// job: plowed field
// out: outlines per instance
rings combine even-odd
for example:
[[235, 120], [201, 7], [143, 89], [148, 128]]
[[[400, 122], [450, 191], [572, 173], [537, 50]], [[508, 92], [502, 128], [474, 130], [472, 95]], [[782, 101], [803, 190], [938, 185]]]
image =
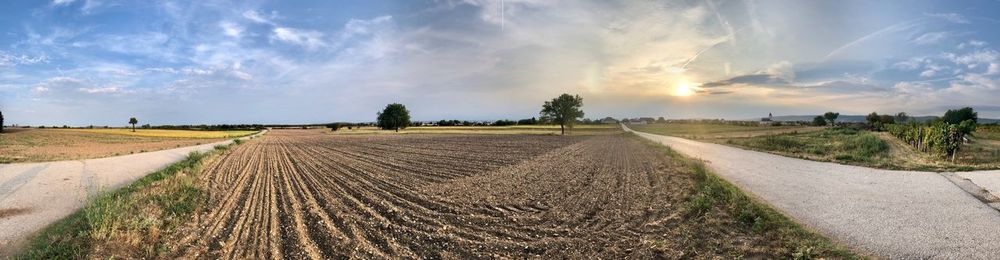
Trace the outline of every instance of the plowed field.
[[693, 176], [676, 172], [684, 167], [634, 139], [619, 135], [579, 137], [502, 135], [496, 136], [331, 136], [309, 131], [277, 130], [263, 137], [239, 146], [204, 168], [211, 201], [176, 245], [176, 257], [231, 258], [397, 258], [560, 257], [621, 257], [682, 256], [676, 243], [684, 244], [681, 207], [693, 191]]

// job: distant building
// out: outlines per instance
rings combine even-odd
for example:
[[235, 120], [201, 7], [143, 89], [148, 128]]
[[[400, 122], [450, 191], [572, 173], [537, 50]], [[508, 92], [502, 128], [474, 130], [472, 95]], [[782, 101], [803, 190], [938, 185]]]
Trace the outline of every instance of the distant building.
[[628, 119], [627, 122], [628, 124], [639, 125], [643, 125], [647, 124], [647, 121], [636, 118], [634, 119]]
[[760, 123], [760, 125], [770, 125], [774, 123], [773, 118], [773, 116], [770, 112], [768, 116], [769, 117], [761, 118]]

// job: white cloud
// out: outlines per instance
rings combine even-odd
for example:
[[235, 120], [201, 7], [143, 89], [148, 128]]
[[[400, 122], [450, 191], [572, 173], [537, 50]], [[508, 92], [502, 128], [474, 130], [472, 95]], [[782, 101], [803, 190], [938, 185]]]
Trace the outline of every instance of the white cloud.
[[789, 82], [793, 82], [796, 76], [794, 68], [792, 63], [786, 60], [787, 61], [782, 61], [774, 64], [769, 67], [765, 70], [766, 73], [775, 77], [783, 79]]
[[950, 53], [944, 54], [944, 57], [948, 59], [957, 64], [965, 65], [969, 68], [975, 68], [981, 65], [987, 65], [991, 63], [996, 63], [1000, 57], [1000, 53], [994, 50], [978, 50], [973, 52], [961, 55]]
[[950, 33], [944, 32], [934, 32], [930, 33], [927, 33], [920, 36], [912, 41], [914, 43], [920, 45], [928, 45], [938, 43], [939, 41], [948, 37]]
[[921, 67], [925, 61], [925, 59], [923, 58], [910, 58], [910, 59], [896, 63], [891, 67], [902, 70], [909, 71], [915, 70]]
[[328, 45], [323, 39], [323, 34], [317, 31], [303, 30], [285, 27], [278, 27], [273, 29], [271, 39], [304, 46], [311, 48], [311, 49]]
[[964, 16], [960, 14], [954, 13], [930, 13], [926, 15], [930, 17], [931, 17], [945, 20], [953, 23], [966, 24], [970, 23], [968, 19]]
[[53, 0], [52, 3], [53, 6], [58, 6], [67, 5], [72, 3], [76, 0]]
[[230, 36], [236, 38], [241, 38], [243, 33], [245, 29], [237, 24], [231, 22], [225, 21], [219, 23], [219, 25], [225, 35]]
[[28, 65], [42, 63], [48, 63], [49, 59], [47, 55], [33, 56], [23, 55], [14, 55], [1, 51], [0, 52], [0, 68], [17, 66], [18, 65]]
[[77, 90], [84, 93], [93, 94], [102, 94], [117, 93], [121, 91], [122, 90], [118, 87], [114, 86], [110, 87], [105, 87], [83, 88], [78, 88]]
[[273, 21], [272, 23], [272, 19], [275, 15], [276, 16], [273, 12], [271, 16], [272, 17], [266, 17], [263, 15], [253, 10], [247, 10], [249, 11], [245, 11], [242, 15], [244, 18], [248, 19], [257, 23], [274, 25]]

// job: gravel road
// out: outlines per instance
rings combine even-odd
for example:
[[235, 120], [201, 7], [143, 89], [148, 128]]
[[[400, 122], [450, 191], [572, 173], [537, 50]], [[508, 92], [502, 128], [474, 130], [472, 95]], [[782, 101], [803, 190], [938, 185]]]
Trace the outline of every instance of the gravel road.
[[[996, 257], [1000, 251], [1000, 213], [964, 191], [940, 174], [932, 172], [894, 171], [803, 160], [667, 136], [636, 132], [639, 136], [665, 145], [687, 156], [705, 161], [711, 170], [758, 198], [765, 201], [796, 221], [860, 252], [882, 258], [901, 259], [921, 258], [980, 259]], [[992, 182], [991, 189], [1000, 190], [1000, 171], [958, 174], [982, 186]]]
[[95, 159], [32, 163], [0, 164], [0, 259], [8, 257], [19, 249], [28, 237], [48, 225], [67, 216], [83, 206], [88, 197], [101, 191], [115, 189], [185, 158], [190, 153], [196, 151], [202, 152], [211, 150], [217, 145], [229, 144], [232, 140], [194, 146], [121, 156]]

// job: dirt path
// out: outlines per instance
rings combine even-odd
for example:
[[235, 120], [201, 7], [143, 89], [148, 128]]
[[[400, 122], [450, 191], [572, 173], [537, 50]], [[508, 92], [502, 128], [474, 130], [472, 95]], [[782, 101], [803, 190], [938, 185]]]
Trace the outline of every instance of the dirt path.
[[[851, 247], [885, 258], [992, 258], [1000, 249], [1000, 213], [959, 188], [940, 174], [931, 172], [892, 171], [796, 159], [720, 145], [698, 142], [680, 138], [635, 132], [643, 137], [663, 144], [685, 155], [706, 160], [710, 168], [721, 176], [772, 205], [797, 221]], [[995, 180], [1000, 173], [992, 175], [984, 172], [961, 174]]]
[[231, 140], [213, 143], [152, 152], [96, 159], [34, 163], [0, 164], [0, 258], [4, 258], [18, 249], [26, 238], [50, 224], [72, 213], [84, 205], [88, 197], [100, 191], [114, 189], [180, 160], [184, 159], [190, 152], [211, 150], [217, 145], [228, 144]]

